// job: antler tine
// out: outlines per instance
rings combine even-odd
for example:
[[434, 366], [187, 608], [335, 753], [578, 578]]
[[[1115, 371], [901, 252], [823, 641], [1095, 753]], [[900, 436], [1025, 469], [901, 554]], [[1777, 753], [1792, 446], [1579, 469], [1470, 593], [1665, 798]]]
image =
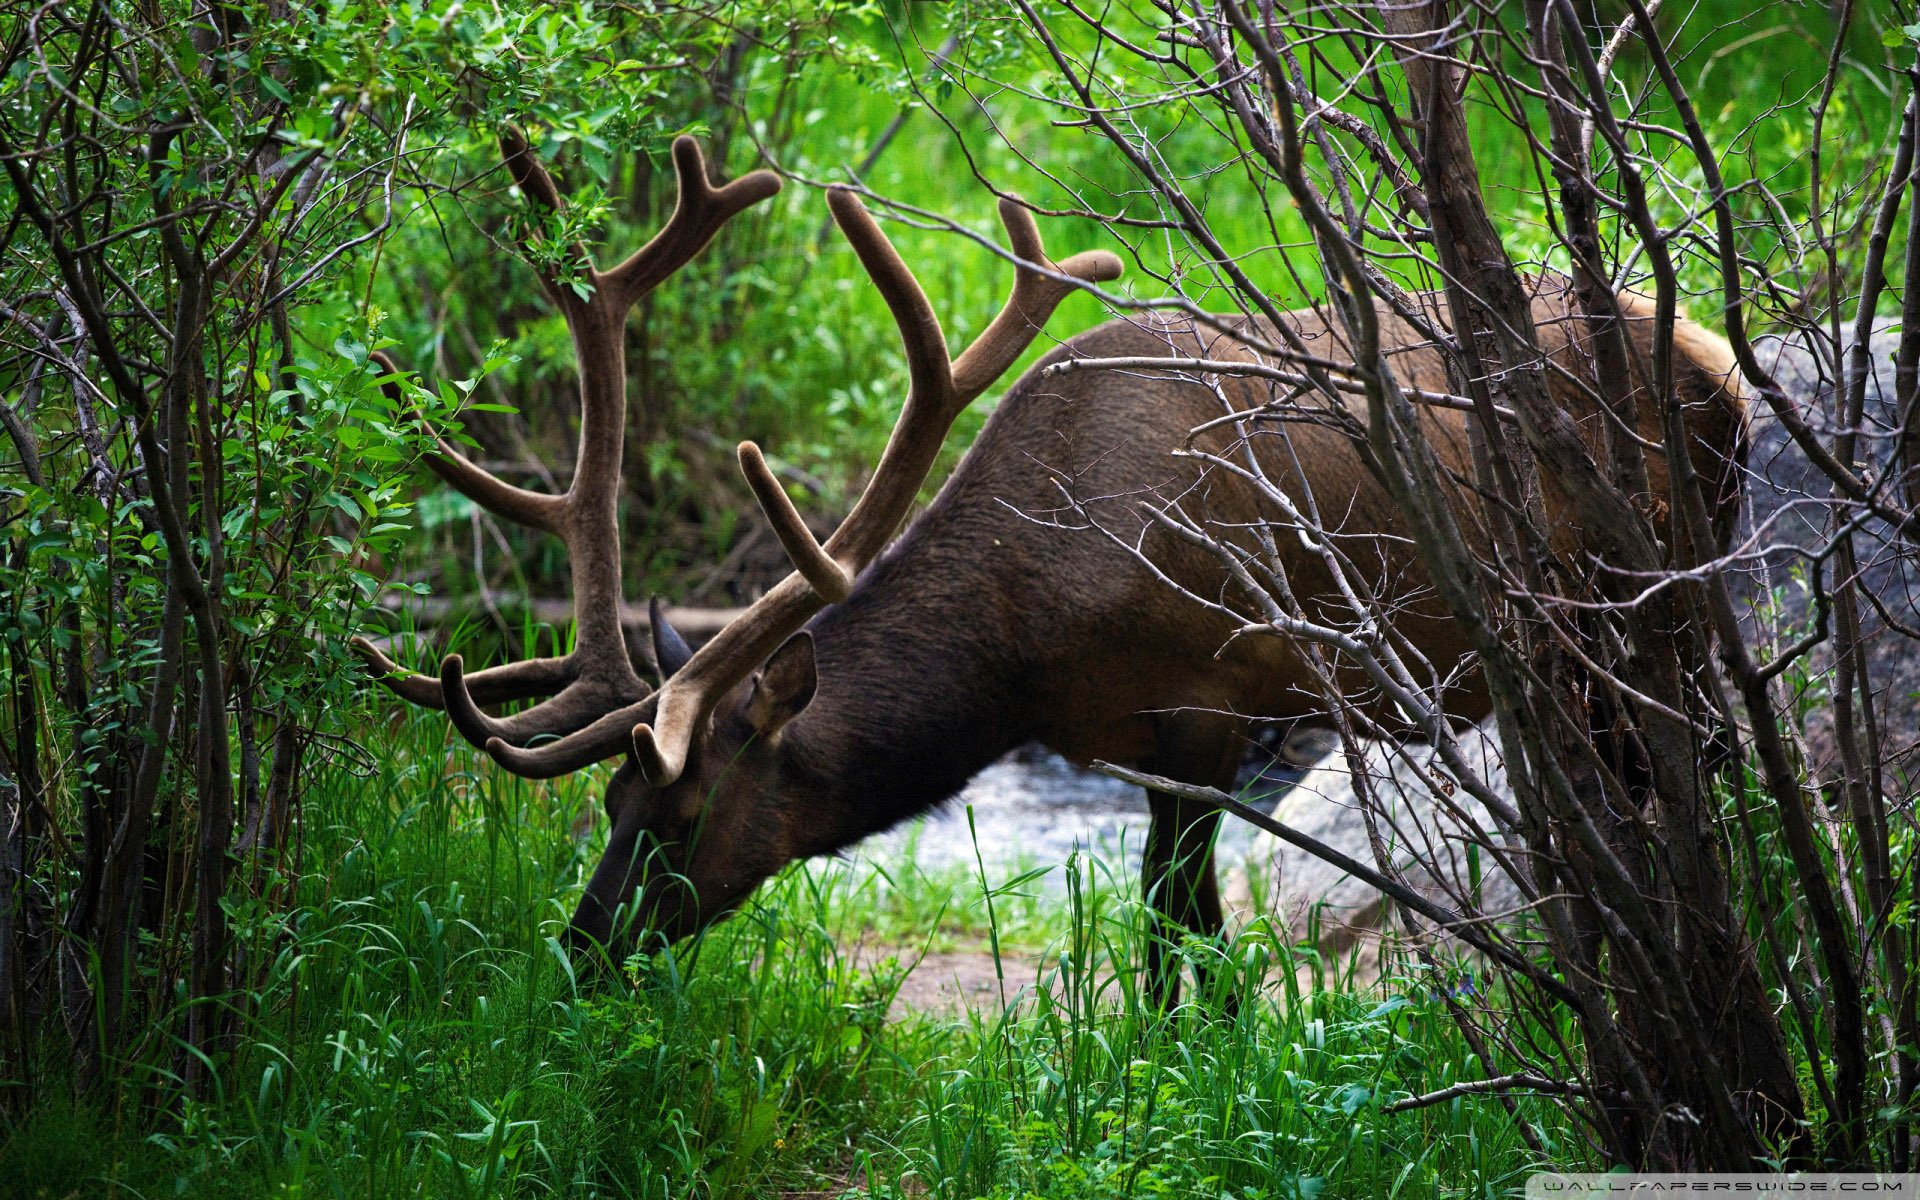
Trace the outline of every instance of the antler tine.
[[901, 337], [909, 371], [909, 405], [915, 397], [943, 396], [951, 392], [952, 376], [944, 335], [938, 319], [923, 289], [856, 193], [841, 187], [828, 188], [828, 204], [835, 220], [891, 312]]
[[628, 728], [632, 750], [648, 782], [662, 787], [679, 778], [696, 735], [720, 697], [752, 671], [826, 603], [800, 573], [786, 577], [702, 647], [682, 669], [669, 678], [657, 694], [654, 725], [640, 724]]
[[[950, 364], [929, 307], [918, 332], [902, 327], [902, 338], [910, 356], [932, 352], [923, 339], [929, 326], [940, 357], [939, 390], [922, 390], [921, 376], [914, 375], [908, 397], [873, 476], [854, 507], [824, 549], [835, 561], [852, 565], [855, 574], [882, 550], [910, 508], [958, 414], [1025, 350], [1058, 304], [1075, 286], [1020, 267], [1009, 300], [992, 323], [959, 358]], [[851, 240], [857, 227], [865, 237], [877, 238], [886, 255], [860, 255], [872, 274], [877, 263], [895, 264], [905, 283], [874, 277], [883, 292], [908, 286], [924, 307], [925, 295], [854, 195], [846, 192], [852, 227], [843, 222]], [[1002, 200], [999, 210], [1020, 259], [1039, 265], [1048, 265], [1032, 215], [1014, 201]], [[1119, 277], [1120, 259], [1104, 250], [1078, 255], [1055, 269], [1087, 283]]]
[[[447, 484], [487, 511], [550, 533], [559, 534], [564, 502], [563, 497], [533, 492], [508, 483], [466, 458], [457, 448], [429, 428], [437, 448], [437, 455], [427, 458], [428, 466]], [[374, 350], [369, 357], [380, 367], [383, 377], [381, 388], [391, 402], [410, 411], [417, 423], [426, 428], [425, 416], [408, 400], [399, 381], [402, 371], [389, 355]]]
[[953, 364], [954, 403], [963, 408], [994, 382], [1032, 342], [1058, 305], [1081, 284], [1106, 282], [1119, 278], [1124, 268], [1116, 254], [1102, 250], [1082, 252], [1054, 265], [1045, 255], [1042, 240], [1031, 212], [1015, 199], [1002, 198], [998, 210], [1016, 258], [1053, 273], [1051, 275], [1018, 265], [1014, 287], [1001, 313]]
[[[550, 532], [560, 532], [562, 498], [532, 492], [510, 485], [468, 460], [436, 433], [437, 456], [428, 457], [429, 466], [449, 485], [489, 511]], [[468, 707], [553, 695], [572, 683], [577, 672], [569, 658], [529, 659], [492, 668], [466, 679]], [[435, 710], [447, 707], [441, 679], [406, 671], [365, 638], [355, 637], [349, 644], [383, 685], [408, 702]], [[388, 354], [376, 350], [369, 355], [383, 375], [379, 386], [395, 408], [407, 410], [425, 428], [425, 418], [407, 397], [399, 379], [404, 374]]]
[[[504, 163], [515, 184], [531, 202], [553, 213], [563, 213], [567, 207], [550, 174], [543, 165], [524, 132], [518, 126], [508, 123], [501, 128], [498, 141]], [[548, 268], [540, 266], [530, 253], [525, 259], [534, 270], [544, 292], [571, 319], [572, 310], [579, 301], [572, 289], [562, 286], [560, 278]], [[574, 257], [588, 274], [592, 273], [591, 257], [586, 247], [576, 241], [573, 247]]]
[[643, 718], [653, 696], [608, 713], [573, 734], [536, 747], [521, 748], [496, 737], [485, 744], [485, 751], [501, 766], [512, 773], [531, 779], [556, 778], [626, 752], [631, 746], [635, 723]]
[[[574, 675], [571, 663], [565, 658], [539, 658], [500, 665], [475, 674], [464, 681], [473, 702], [480, 704], [495, 704], [555, 694], [572, 682]], [[437, 710], [445, 707], [439, 678], [411, 672], [392, 660], [373, 643], [364, 637], [353, 637], [348, 645], [366, 662], [369, 672], [391, 691], [412, 704]]]
[[539, 161], [523, 131], [516, 125], [508, 124], [503, 126], [498, 139], [504, 161], [515, 183], [528, 197], [551, 211], [559, 212], [564, 210], [564, 203], [550, 175]]
[[[817, 542], [764, 462], [763, 454], [752, 441], [738, 447], [742, 470], [791, 562], [824, 602], [837, 603], [850, 591], [853, 578], [890, 535], [905, 510], [884, 481], [907, 474], [919, 463], [919, 478], [908, 491], [907, 504], [930, 468], [952, 420], [964, 403], [954, 405], [955, 383], [940, 322], [923, 288], [856, 193], [839, 187], [828, 189], [829, 209], [896, 320], [909, 370], [909, 393], [874, 478], [827, 548]], [[1025, 210], [1026, 226], [1016, 233], [1016, 253], [1037, 252], [1038, 234]], [[877, 509], [872, 500], [880, 483], [883, 499]], [[897, 507], [900, 512], [887, 521], [881, 513]], [[866, 531], [877, 531], [879, 545], [867, 546], [874, 536]]]
[[910, 391], [875, 474], [846, 519], [823, 546], [814, 541], [752, 442], [739, 447], [742, 468], [797, 570], [701, 649], [658, 693], [655, 725], [639, 724], [633, 730], [633, 752], [650, 782], [659, 787], [679, 778], [697, 735], [721, 697], [826, 604], [844, 598], [851, 581], [883, 548], [911, 506], [959, 412], [1016, 359], [1075, 283], [1116, 279], [1122, 270], [1119, 258], [1102, 250], [1078, 255], [1055, 267], [1047, 261], [1032, 215], [1016, 203], [1003, 200], [1000, 213], [1020, 260], [1070, 278], [1060, 280], [1021, 266], [1008, 304], [957, 363], [949, 361], [939, 323], [922, 288], [855, 193], [836, 187], [827, 196], [832, 213], [894, 315], [909, 363]]
[[758, 446], [750, 441], [742, 441], [737, 448], [738, 459], [743, 473], [795, 569], [803, 576], [824, 601], [834, 603], [844, 600], [851, 590], [854, 571], [834, 560], [816, 540], [765, 460]]
[[634, 693], [618, 691], [609, 696], [606, 689], [582, 676], [576, 676], [565, 689], [545, 703], [501, 719], [491, 718], [481, 711], [477, 697], [470, 692], [461, 655], [451, 653], [442, 662], [440, 683], [444, 709], [457, 730], [473, 745], [484, 748], [494, 739], [520, 746], [535, 737], [545, 735], [567, 735], [590, 725], [608, 710], [608, 703], [619, 706], [632, 701]]
[[770, 171], [756, 170], [716, 189], [708, 181], [704, 159], [697, 142], [689, 135], [676, 138], [671, 149], [677, 176], [677, 198], [674, 212], [658, 234], [626, 260], [602, 275], [603, 282], [616, 291], [621, 304], [630, 306], [699, 253], [723, 225], [741, 211], [779, 192], [783, 182]]

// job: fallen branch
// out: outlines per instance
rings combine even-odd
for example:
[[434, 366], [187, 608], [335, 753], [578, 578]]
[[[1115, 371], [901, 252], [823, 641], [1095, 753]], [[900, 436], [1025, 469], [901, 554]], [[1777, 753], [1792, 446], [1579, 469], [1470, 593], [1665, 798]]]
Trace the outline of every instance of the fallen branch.
[[1384, 1113], [1395, 1113], [1441, 1104], [1461, 1096], [1520, 1089], [1554, 1095], [1585, 1096], [1592, 1094], [1592, 1089], [1580, 1083], [1555, 1080], [1524, 1071], [1481, 1080], [1464, 1081], [1430, 1093], [1405, 1098], [1382, 1106]]
[[[417, 625], [438, 625], [480, 610], [477, 600], [414, 596], [389, 592], [380, 597], [379, 606], [388, 611], [408, 614]], [[665, 611], [673, 627], [693, 642], [705, 641], [726, 627], [741, 610], [737, 608], [670, 607]], [[573, 620], [573, 604], [569, 599], [554, 597], [527, 597], [513, 592], [493, 592], [492, 602], [505, 613], [524, 613], [541, 623], [560, 625]], [[646, 607], [622, 602], [619, 607], [619, 618], [623, 631], [632, 636], [650, 634], [651, 626]]]

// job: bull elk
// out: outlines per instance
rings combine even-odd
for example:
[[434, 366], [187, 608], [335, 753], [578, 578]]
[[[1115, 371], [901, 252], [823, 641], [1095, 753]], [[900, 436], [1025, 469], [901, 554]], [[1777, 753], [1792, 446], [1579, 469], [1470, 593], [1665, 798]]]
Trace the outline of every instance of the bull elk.
[[[588, 296], [542, 277], [574, 335], [583, 411], [575, 480], [563, 496], [528, 493], [492, 477], [443, 444], [436, 470], [482, 507], [563, 537], [571, 554], [578, 634], [572, 654], [466, 673], [459, 654], [446, 657], [438, 679], [406, 674], [365, 640], [355, 646], [391, 689], [415, 704], [444, 708], [456, 729], [512, 773], [546, 779], [622, 757], [605, 795], [612, 830], [568, 931], [575, 952], [623, 954], [643, 934], [671, 943], [723, 916], [786, 863], [838, 850], [938, 805], [1006, 751], [1037, 741], [1074, 760], [1124, 762], [1188, 784], [1230, 786], [1250, 716], [1299, 719], [1320, 707], [1304, 658], [1286, 637], [1241, 637], [1229, 604], [1231, 582], [1220, 558], [1151, 519], [1152, 507], [1201, 496], [1216, 530], [1272, 529], [1275, 507], [1248, 478], [1168, 449], [1253, 447], [1272, 481], [1368, 547], [1349, 556], [1375, 592], [1393, 599], [1392, 634], [1450, 684], [1447, 711], [1476, 719], [1489, 705], [1461, 633], [1429, 595], [1400, 516], [1337, 420], [1283, 425], [1287, 436], [1246, 439], [1220, 417], [1270, 400], [1269, 383], [1224, 371], [1201, 381], [1180, 362], [1252, 358], [1246, 346], [1277, 341], [1262, 322], [1201, 323], [1158, 316], [1115, 320], [1059, 344], [1013, 386], [926, 512], [889, 548], [957, 415], [1020, 355], [1070, 290], [1119, 276], [1120, 260], [1105, 251], [1049, 262], [1030, 214], [1010, 201], [999, 208], [1017, 263], [1010, 301], [977, 340], [954, 360], [928, 299], [856, 194], [830, 189], [828, 206], [899, 326], [911, 380], [903, 409], [873, 478], [831, 538], [814, 540], [752, 442], [739, 445], [739, 464], [796, 570], [695, 653], [653, 612], [659, 690], [644, 687], [621, 639], [614, 500], [620, 473], [625, 377], [621, 343], [626, 307], [696, 253], [725, 220], [779, 187], [764, 171], [712, 189], [693, 142], [675, 143], [680, 200], [664, 231], [632, 259], [604, 275], [587, 265]], [[1217, 811], [1153, 792], [1142, 882], [1163, 928], [1214, 934], [1223, 922], [1210, 852]], [[1673, 389], [1686, 406], [1695, 467], [1704, 480], [1728, 481], [1745, 411], [1726, 346], [1697, 326], [1681, 324]], [[1597, 440], [1603, 420], [1567, 289], [1543, 285], [1534, 311], [1554, 395]], [[1409, 390], [1448, 392], [1442, 356], [1383, 306], [1383, 341]], [[1465, 413], [1433, 403], [1419, 417], [1443, 466], [1472, 478]], [[1280, 537], [1281, 568], [1304, 605], [1337, 593], [1322, 558]], [[535, 202], [557, 209], [561, 198], [516, 133], [502, 142], [514, 178]], [[1297, 341], [1321, 361], [1339, 360], [1343, 336], [1313, 311], [1287, 315]], [[1652, 321], [1625, 295], [1636, 352], [1647, 355]], [[1659, 446], [1657, 405], [1640, 404], [1647, 445]], [[482, 706], [549, 697], [508, 717], [487, 716]], [[1653, 496], [1664, 495], [1668, 474], [1655, 454], [1647, 470]]]

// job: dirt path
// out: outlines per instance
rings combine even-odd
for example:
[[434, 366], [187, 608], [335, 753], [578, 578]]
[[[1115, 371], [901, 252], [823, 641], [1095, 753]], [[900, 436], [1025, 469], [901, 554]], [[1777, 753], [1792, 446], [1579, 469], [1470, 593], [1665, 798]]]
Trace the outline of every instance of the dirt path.
[[[911, 964], [888, 1011], [889, 1020], [900, 1021], [920, 1012], [949, 1017], [998, 1012], [1004, 1002], [1013, 1003], [1024, 991], [1031, 994], [1045, 966], [1036, 951], [1004, 949], [997, 964], [990, 947], [983, 945], [921, 955], [917, 947], [878, 944], [859, 947], [855, 963], [885, 980], [896, 971]], [[899, 966], [882, 966], [890, 959], [896, 960]]]
[[[1005, 972], [1005, 996], [1010, 1001], [1022, 988], [1030, 986], [1037, 976], [1036, 966], [1029, 956], [1004, 955], [997, 970], [996, 961], [989, 950], [965, 950], [926, 954], [906, 976], [888, 1013], [891, 1020], [899, 1020], [916, 1011], [948, 1015], [996, 1009], [1001, 1001], [1001, 970]], [[903, 963], [912, 962], [911, 953], [885, 947], [875, 957], [899, 956]]]

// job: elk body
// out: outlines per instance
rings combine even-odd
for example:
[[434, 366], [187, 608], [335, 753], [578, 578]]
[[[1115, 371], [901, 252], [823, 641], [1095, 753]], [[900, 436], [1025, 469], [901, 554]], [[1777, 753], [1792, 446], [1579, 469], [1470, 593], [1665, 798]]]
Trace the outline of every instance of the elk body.
[[[462, 732], [510, 770], [544, 778], [622, 756], [608, 789], [609, 842], [570, 926], [575, 950], [624, 953], [643, 935], [672, 942], [728, 912], [786, 863], [838, 850], [940, 804], [1006, 751], [1036, 741], [1080, 762], [1103, 758], [1197, 785], [1231, 786], [1250, 720], [1314, 717], [1322, 695], [1297, 644], [1283, 635], [1251, 636], [1222, 556], [1153, 514], [1177, 510], [1251, 556], [1266, 548], [1306, 618], [1352, 625], [1324, 557], [1284, 522], [1257, 477], [1318, 518], [1350, 566], [1349, 581], [1385, 601], [1394, 642], [1428, 666], [1448, 714], [1474, 720], [1488, 707], [1464, 638], [1430, 595], [1401, 516], [1365, 465], [1346, 411], [1258, 426], [1220, 420], [1273, 400], [1271, 379], [1181, 365], [1255, 360], [1246, 348], [1285, 341], [1272, 327], [1145, 316], [1114, 321], [1064, 341], [1014, 384], [930, 507], [888, 548], [954, 417], [1017, 357], [1074, 282], [1116, 277], [1119, 261], [1101, 253], [1049, 264], [1026, 212], [1002, 205], [1020, 267], [1009, 306], [966, 353], [952, 362], [927, 298], [852, 193], [831, 192], [830, 206], [901, 326], [912, 390], [872, 484], [826, 544], [814, 542], [752, 444], [741, 445], [741, 465], [798, 569], [695, 655], [655, 616], [655, 655], [664, 686], [649, 694], [589, 603], [618, 602], [618, 557], [572, 541], [581, 648], [572, 657], [466, 675], [453, 655], [437, 680], [405, 675], [364, 642], [360, 649], [403, 697], [445, 709]], [[1210, 850], [1217, 812], [1153, 792], [1143, 884], [1162, 923], [1211, 935], [1223, 923]], [[1744, 410], [1725, 345], [1684, 321], [1675, 333], [1674, 394], [1685, 406], [1695, 470], [1720, 485], [1716, 528], [1727, 527]], [[1551, 389], [1594, 441], [1626, 434], [1600, 406], [1569, 289], [1543, 284], [1534, 311]], [[1438, 397], [1450, 391], [1442, 358], [1408, 323], [1381, 311], [1386, 357], [1406, 390]], [[1421, 432], [1461, 481], [1474, 478], [1466, 414], [1437, 402], [1421, 408]], [[1308, 357], [1339, 362], [1344, 338], [1314, 312], [1284, 317]], [[482, 504], [504, 486], [451, 457], [441, 473]], [[709, 195], [690, 142], [680, 148], [684, 213]], [[1645, 363], [1653, 324], [1634, 297], [1622, 296], [1631, 345]], [[1395, 713], [1350, 663], [1347, 692], [1384, 722]], [[559, 691], [561, 695], [499, 720], [479, 706]], [[1650, 449], [1646, 504], [1663, 504], [1668, 472]], [[1640, 435], [1659, 446], [1657, 404], [1638, 403]], [[582, 354], [582, 404], [615, 384], [592, 383]], [[1462, 485], [1456, 507], [1471, 536], [1475, 506]], [[1219, 469], [1252, 453], [1261, 472]], [[1580, 531], [1559, 526], [1560, 550], [1577, 547]], [[758, 175], [729, 186], [771, 191]], [[1429, 314], [1444, 311], [1437, 299], [1413, 297]]]

